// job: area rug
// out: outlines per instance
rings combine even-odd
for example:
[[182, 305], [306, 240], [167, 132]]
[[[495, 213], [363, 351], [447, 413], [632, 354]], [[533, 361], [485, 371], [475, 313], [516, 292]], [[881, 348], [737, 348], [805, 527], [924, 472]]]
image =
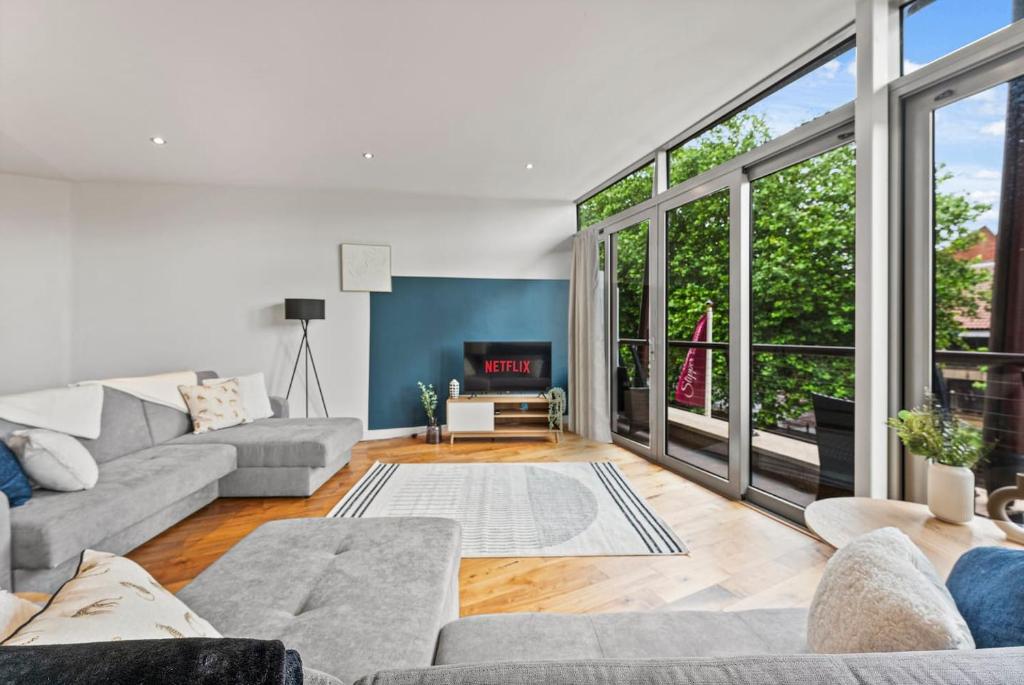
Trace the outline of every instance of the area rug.
[[666, 555], [688, 553], [683, 542], [634, 490], [616, 465], [606, 462], [430, 464], [392, 464], [377, 462], [326, 516], [331, 517], [439, 517], [455, 519], [462, 525], [463, 557], [532, 557], [567, 556]]

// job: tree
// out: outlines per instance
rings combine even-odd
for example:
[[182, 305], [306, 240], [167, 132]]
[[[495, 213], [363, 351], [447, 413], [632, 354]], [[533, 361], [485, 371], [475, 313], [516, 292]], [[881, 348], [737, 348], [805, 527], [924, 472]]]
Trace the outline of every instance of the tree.
[[577, 206], [578, 224], [581, 230], [628, 208], [652, 198], [654, 166], [650, 164], [635, 171], [581, 203]]
[[[850, 143], [752, 182], [751, 332], [753, 344], [780, 344], [853, 348], [854, 342], [855, 284], [855, 147]], [[714, 341], [727, 342], [729, 326], [729, 193], [722, 190], [670, 211], [666, 215], [667, 257], [666, 331], [669, 340], [688, 340], [709, 300], [714, 303]], [[853, 355], [819, 355], [755, 352], [752, 358], [751, 387], [756, 426], [769, 429], [812, 410], [812, 393], [852, 399], [854, 386]], [[955, 256], [979, 239], [970, 225], [990, 207], [957, 193], [937, 193], [935, 237], [936, 347], [960, 347], [962, 331], [956, 316], [977, 313], [977, 289], [986, 275]], [[674, 184], [696, 175], [768, 141], [772, 135], [763, 117], [743, 112], [670, 153], [670, 176]], [[627, 229], [616, 234], [620, 337], [646, 338], [641, 311], [646, 302], [642, 287], [647, 266], [647, 230]], [[724, 350], [713, 353], [712, 398], [717, 413], [722, 414], [728, 406], [728, 361]], [[672, 403], [675, 379], [687, 349], [684, 345], [670, 345], [664, 390]], [[620, 202], [628, 189], [617, 188], [614, 193]], [[945, 185], [952, 176], [942, 173], [937, 182]], [[606, 210], [614, 204], [609, 200], [600, 206]]]

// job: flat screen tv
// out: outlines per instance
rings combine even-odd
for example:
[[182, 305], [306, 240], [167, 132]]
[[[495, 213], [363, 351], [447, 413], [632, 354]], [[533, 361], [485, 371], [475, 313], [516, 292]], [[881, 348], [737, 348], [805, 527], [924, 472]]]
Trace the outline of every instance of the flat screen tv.
[[464, 342], [464, 366], [463, 391], [468, 394], [515, 393], [522, 394], [534, 394], [546, 391], [552, 384], [552, 365], [551, 346], [549, 342]]

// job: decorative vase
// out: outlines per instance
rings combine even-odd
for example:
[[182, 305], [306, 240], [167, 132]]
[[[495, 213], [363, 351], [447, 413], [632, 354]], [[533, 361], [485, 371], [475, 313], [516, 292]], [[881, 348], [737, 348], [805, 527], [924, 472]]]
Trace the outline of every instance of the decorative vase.
[[426, 444], [440, 444], [441, 440], [441, 428], [435, 422], [427, 426], [426, 433]]
[[975, 480], [973, 472], [966, 467], [945, 465], [929, 460], [927, 475], [927, 497], [929, 509], [934, 516], [948, 523], [959, 524], [969, 523], [974, 517]]
[[456, 379], [452, 379], [449, 384], [449, 397], [452, 399], [458, 399], [460, 392], [460, 384]]

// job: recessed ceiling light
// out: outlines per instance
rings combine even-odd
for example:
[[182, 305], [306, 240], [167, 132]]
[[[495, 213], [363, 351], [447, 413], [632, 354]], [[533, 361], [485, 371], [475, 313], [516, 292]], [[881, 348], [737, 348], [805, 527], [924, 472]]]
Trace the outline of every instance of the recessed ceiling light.
[[167, 141], [161, 137], [157, 136], [155, 137], [151, 137], [150, 140], [153, 144], [162, 146], [166, 144]]
[[527, 163], [526, 162], [525, 167], [527, 170], [532, 170], [534, 167], [533, 163]]
[[373, 158], [374, 156], [375, 155], [371, 152], [364, 152], [363, 155], [364, 159], [369, 160]]

